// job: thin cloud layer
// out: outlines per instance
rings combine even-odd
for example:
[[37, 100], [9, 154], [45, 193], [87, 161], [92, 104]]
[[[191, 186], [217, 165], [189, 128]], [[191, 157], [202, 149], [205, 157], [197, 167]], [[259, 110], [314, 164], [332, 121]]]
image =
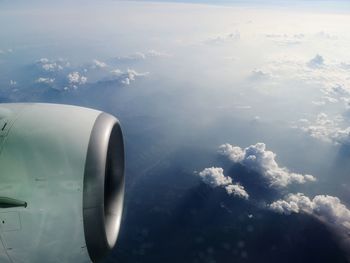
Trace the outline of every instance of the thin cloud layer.
[[250, 79], [253, 80], [266, 80], [271, 78], [271, 74], [260, 69], [255, 69], [251, 72]]
[[319, 113], [316, 118], [316, 119], [313, 123], [307, 119], [303, 119], [299, 120], [299, 128], [310, 135], [310, 136], [323, 141], [338, 144], [346, 145], [350, 144], [350, 127], [342, 127], [343, 120], [344, 121], [342, 117], [338, 116], [331, 119], [327, 114], [323, 113]]
[[91, 68], [95, 69], [96, 68], [106, 68], [107, 66], [108, 65], [104, 62], [96, 59], [94, 59], [92, 64], [91, 67]]
[[121, 56], [116, 57], [115, 60], [118, 61], [125, 62], [140, 61], [145, 60], [151, 58], [157, 58], [166, 57], [170, 57], [171, 55], [165, 52], [158, 51], [153, 49], [152, 49], [145, 52], [136, 52], [132, 54]]
[[270, 40], [279, 45], [286, 46], [292, 45], [296, 45], [304, 43], [306, 38], [305, 34], [301, 33], [297, 34], [289, 34], [283, 33], [285, 34], [279, 34], [273, 33], [271, 34], [265, 34], [265, 37]]
[[9, 48], [7, 49], [0, 49], [0, 55], [4, 54], [8, 54], [13, 53], [13, 49]]
[[11, 87], [13, 87], [17, 86], [17, 81], [13, 80], [9, 80], [11, 81], [9, 83]]
[[50, 78], [40, 77], [34, 82], [39, 83], [46, 84], [50, 85], [54, 83], [55, 79], [54, 78]]
[[295, 183], [299, 184], [303, 184], [307, 182], [312, 182], [316, 180], [314, 176], [306, 174], [306, 175], [291, 172], [285, 167], [280, 167], [275, 160], [276, 154], [271, 151], [266, 150], [266, 145], [263, 143], [258, 143], [243, 149], [239, 147], [228, 144], [224, 144], [219, 147], [219, 153], [224, 156], [230, 159], [232, 162], [241, 164], [248, 169], [252, 170], [262, 175], [266, 179], [269, 186], [275, 188], [282, 188], [286, 187], [290, 184]]
[[235, 32], [224, 34], [209, 38], [203, 42], [206, 44], [221, 44], [227, 42], [233, 41], [237, 41], [240, 40], [241, 37], [240, 32], [237, 31]]
[[342, 226], [350, 230], [350, 210], [341, 202], [339, 198], [333, 196], [325, 195], [316, 195], [312, 200], [308, 197], [301, 193], [295, 194], [290, 194], [284, 199], [278, 200], [269, 205], [269, 208], [274, 211], [279, 213], [288, 215], [292, 213], [303, 213], [312, 214], [320, 217], [330, 223]]
[[219, 187], [223, 187], [229, 195], [233, 195], [244, 199], [248, 199], [249, 198], [249, 194], [245, 191], [244, 187], [239, 184], [233, 184], [232, 179], [232, 178], [224, 175], [224, 171], [223, 168], [217, 167], [213, 167], [209, 168], [206, 168], [200, 172], [198, 174], [204, 183], [214, 188]]

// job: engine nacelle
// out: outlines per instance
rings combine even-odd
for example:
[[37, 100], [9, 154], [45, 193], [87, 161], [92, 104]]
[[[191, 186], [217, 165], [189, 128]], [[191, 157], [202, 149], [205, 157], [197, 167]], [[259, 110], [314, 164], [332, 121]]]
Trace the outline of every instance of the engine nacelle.
[[50, 104], [12, 104], [0, 104], [0, 262], [25, 263], [50, 262], [98, 262], [115, 246], [122, 216], [124, 192], [124, 150], [122, 133], [118, 120], [109, 114], [90, 109], [73, 106]]

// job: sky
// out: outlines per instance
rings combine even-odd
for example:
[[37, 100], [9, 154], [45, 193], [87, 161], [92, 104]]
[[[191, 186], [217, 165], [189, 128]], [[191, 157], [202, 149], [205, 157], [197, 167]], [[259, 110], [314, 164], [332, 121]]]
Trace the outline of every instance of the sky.
[[[175, 160], [183, 160], [181, 156], [194, 152], [190, 162], [175, 162], [172, 172], [180, 167], [187, 176], [183, 183], [189, 187], [204, 184], [212, 190], [223, 193], [233, 199], [285, 217], [297, 214], [312, 216], [342, 232], [350, 230], [350, 191], [348, 158], [350, 154], [350, 65], [349, 4], [345, 1], [254, 1], [250, 2], [228, 1], [193, 1], [184, 3], [180, 1], [91, 1], [83, 5], [79, 2], [48, 3], [2, 0], [0, 7], [0, 102], [21, 102], [25, 101], [65, 103], [95, 108], [115, 114], [121, 121], [125, 134], [127, 157], [127, 188], [130, 200], [142, 177], [147, 177], [150, 171], [170, 162], [169, 156], [176, 155]], [[157, 180], [168, 180], [169, 173]]]

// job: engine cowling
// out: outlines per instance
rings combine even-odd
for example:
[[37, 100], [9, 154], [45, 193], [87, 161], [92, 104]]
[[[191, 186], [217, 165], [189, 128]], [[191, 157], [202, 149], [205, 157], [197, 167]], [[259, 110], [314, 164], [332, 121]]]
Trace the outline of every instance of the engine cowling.
[[48, 262], [99, 262], [115, 246], [122, 216], [124, 192], [124, 151], [122, 131], [118, 120], [111, 115], [95, 110], [73, 106], [50, 104], [10, 104], [0, 104], [0, 262]]

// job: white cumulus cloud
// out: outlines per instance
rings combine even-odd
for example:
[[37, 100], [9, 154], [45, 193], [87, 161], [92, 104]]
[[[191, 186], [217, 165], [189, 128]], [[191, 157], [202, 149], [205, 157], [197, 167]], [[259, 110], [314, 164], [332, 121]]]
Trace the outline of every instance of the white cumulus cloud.
[[229, 195], [233, 195], [244, 199], [248, 199], [249, 198], [249, 194], [245, 191], [244, 187], [239, 184], [233, 184], [232, 179], [232, 178], [224, 175], [224, 171], [223, 168], [219, 167], [212, 167], [210, 168], [206, 168], [197, 174], [201, 177], [202, 181], [208, 185], [214, 188], [219, 187], [223, 187]]
[[212, 167], [210, 168], [205, 168], [203, 171], [199, 172], [199, 176], [202, 178], [203, 182], [211, 186], [212, 187], [225, 186], [233, 183], [231, 178], [224, 175], [224, 171], [223, 168], [217, 167]]
[[228, 144], [224, 144], [219, 147], [219, 153], [227, 157], [235, 163], [239, 163], [248, 169], [252, 170], [260, 174], [267, 180], [270, 187], [278, 188], [282, 188], [294, 183], [302, 184], [307, 182], [311, 182], [316, 180], [314, 176], [306, 174], [306, 175], [290, 172], [287, 168], [279, 166], [275, 160], [276, 154], [271, 151], [266, 150], [266, 145], [263, 143], [258, 143], [243, 149], [239, 147]]
[[83, 76], [78, 72], [72, 72], [68, 74], [67, 77], [69, 83], [74, 85], [79, 84], [85, 84], [87, 80], [88, 79], [84, 76]]
[[238, 184], [230, 184], [225, 187], [226, 190], [229, 195], [233, 195], [244, 199], [248, 199], [249, 198], [249, 194], [246, 191], [242, 185]]
[[301, 193], [295, 194], [290, 194], [284, 199], [278, 200], [269, 205], [270, 209], [276, 212], [285, 214], [298, 213], [302, 212], [316, 215], [326, 220], [327, 222], [342, 226], [350, 230], [350, 210], [342, 203], [338, 197], [327, 195], [316, 195], [312, 200], [308, 197]]
[[144, 72], [140, 73], [133, 69], [128, 69], [125, 71], [118, 69], [113, 69], [115, 70], [111, 70], [110, 72], [112, 76], [112, 81], [117, 81], [126, 86], [130, 85], [133, 82], [138, 78], [147, 76], [150, 73], [148, 72]]
[[135, 79], [136, 77], [140, 77], [148, 75], [147, 71], [146, 73], [140, 73], [136, 71], [131, 69], [127, 69], [126, 73], [123, 75], [125, 75], [125, 79], [121, 82], [127, 85], [129, 85], [131, 81], [135, 81]]

